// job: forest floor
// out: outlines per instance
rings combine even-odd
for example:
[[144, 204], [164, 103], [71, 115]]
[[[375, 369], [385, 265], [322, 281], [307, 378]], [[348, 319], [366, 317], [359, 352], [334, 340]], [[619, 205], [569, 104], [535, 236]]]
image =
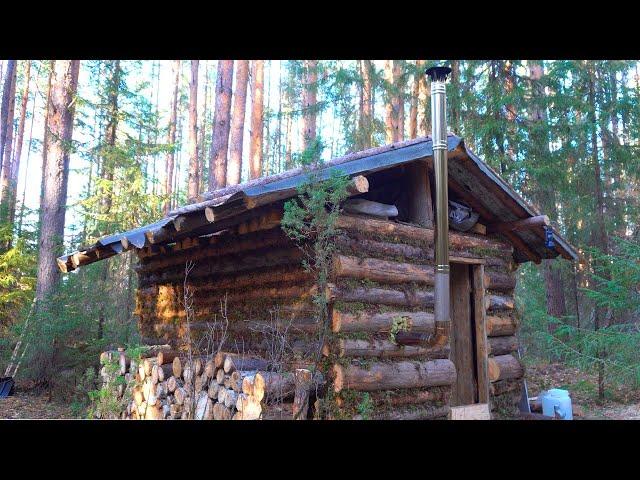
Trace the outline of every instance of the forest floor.
[[[605, 399], [601, 404], [597, 398], [597, 374], [588, 374], [576, 368], [569, 367], [559, 363], [540, 363], [536, 365], [528, 365], [526, 375], [529, 397], [537, 396], [541, 391], [551, 388], [562, 388], [569, 391], [572, 401], [575, 418], [588, 419], [633, 420], [640, 420], [640, 390], [635, 390], [625, 386], [614, 387], [607, 385], [605, 392]], [[578, 417], [575, 413], [582, 414]]]
[[35, 394], [17, 389], [14, 395], [10, 397], [0, 399], [0, 419], [71, 419], [76, 418], [72, 413], [70, 406], [54, 401], [49, 401], [49, 396], [46, 394]]

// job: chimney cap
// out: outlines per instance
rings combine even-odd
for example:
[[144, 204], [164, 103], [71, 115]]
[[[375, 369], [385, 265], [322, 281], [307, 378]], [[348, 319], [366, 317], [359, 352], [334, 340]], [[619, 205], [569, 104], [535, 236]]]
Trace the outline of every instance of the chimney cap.
[[448, 67], [444, 66], [435, 66], [428, 69], [424, 72], [431, 78], [432, 81], [436, 80], [439, 81], [446, 81], [447, 77], [452, 70]]

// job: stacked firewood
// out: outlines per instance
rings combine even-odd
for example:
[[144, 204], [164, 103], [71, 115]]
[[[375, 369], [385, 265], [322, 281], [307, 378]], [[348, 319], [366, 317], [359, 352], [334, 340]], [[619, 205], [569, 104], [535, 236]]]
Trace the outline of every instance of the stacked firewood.
[[[267, 391], [266, 384], [268, 380], [271, 384], [270, 373], [264, 373], [268, 364], [265, 360], [220, 352], [213, 356], [194, 356], [188, 358], [169, 348], [157, 348], [157, 354], [151, 357], [147, 350], [139, 362], [127, 359], [123, 351], [119, 351], [120, 374], [130, 386], [131, 400], [122, 414], [122, 418], [133, 419], [257, 420], [262, 417], [262, 402]], [[105, 382], [113, 381], [104, 368], [101, 373]], [[125, 396], [125, 385], [117, 390], [120, 397]], [[107, 352], [108, 358], [113, 360], [114, 352]]]

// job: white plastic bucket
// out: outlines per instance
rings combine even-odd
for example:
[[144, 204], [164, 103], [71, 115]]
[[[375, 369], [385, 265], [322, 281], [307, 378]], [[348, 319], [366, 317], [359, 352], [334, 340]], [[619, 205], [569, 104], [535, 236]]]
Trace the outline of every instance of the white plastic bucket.
[[567, 390], [559, 389], [551, 389], [544, 393], [542, 397], [542, 409], [545, 416], [555, 417], [562, 420], [573, 420], [571, 399]]

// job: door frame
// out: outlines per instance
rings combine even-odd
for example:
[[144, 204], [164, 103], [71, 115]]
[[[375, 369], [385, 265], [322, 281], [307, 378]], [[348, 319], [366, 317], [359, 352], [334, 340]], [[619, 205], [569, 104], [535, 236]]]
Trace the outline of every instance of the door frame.
[[[464, 264], [469, 266], [471, 270], [472, 311], [475, 330], [476, 372], [478, 396], [478, 404], [489, 404], [488, 356], [487, 349], [486, 321], [485, 300], [484, 269], [485, 259], [477, 258], [456, 257], [452, 256], [449, 263]], [[454, 335], [453, 330], [450, 334]]]

